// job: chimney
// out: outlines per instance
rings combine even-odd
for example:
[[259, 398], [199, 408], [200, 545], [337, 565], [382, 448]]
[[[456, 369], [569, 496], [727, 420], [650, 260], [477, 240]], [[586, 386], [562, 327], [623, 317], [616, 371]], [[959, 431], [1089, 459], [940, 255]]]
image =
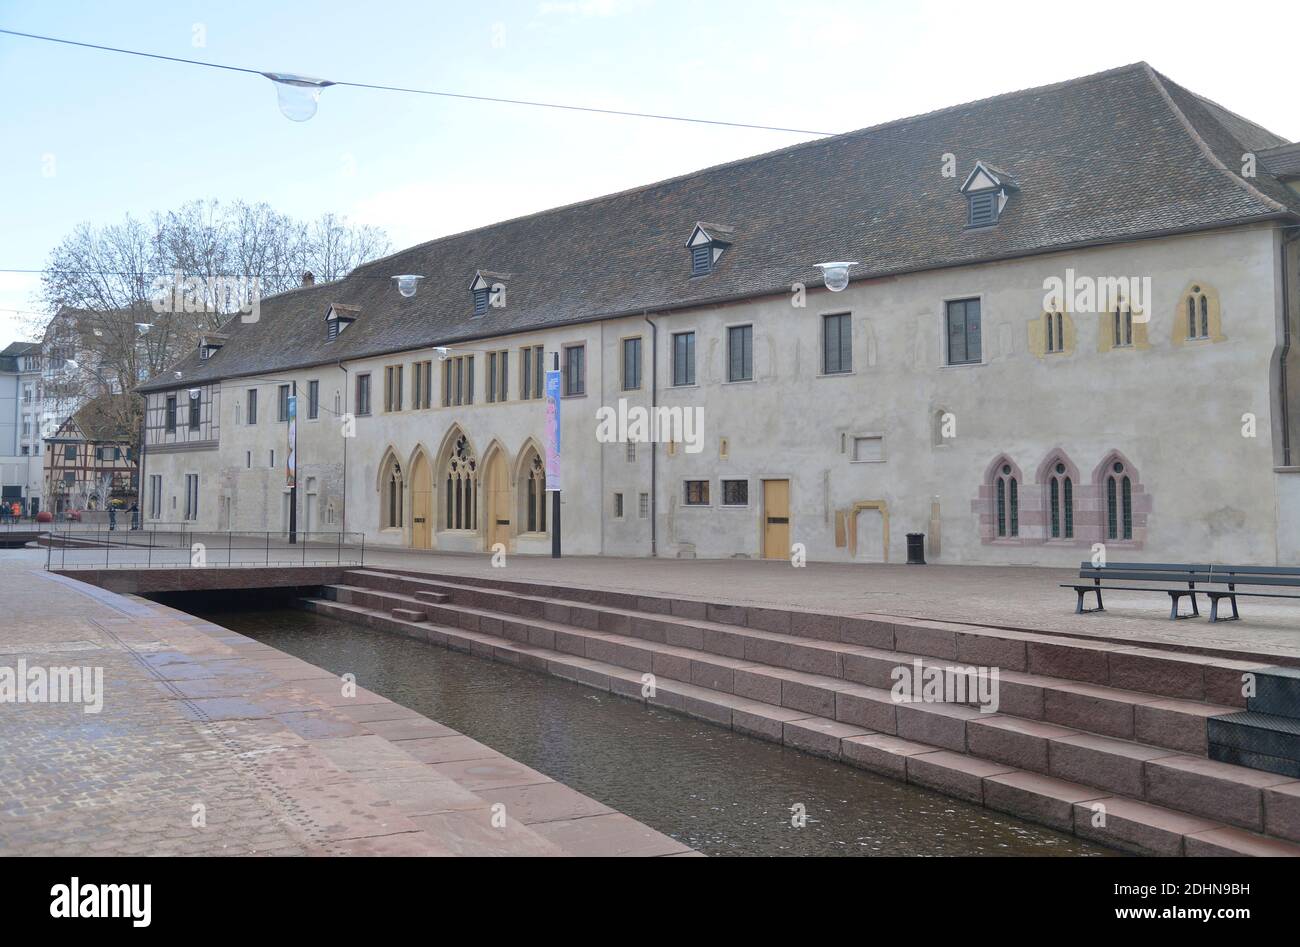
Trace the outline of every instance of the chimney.
[[307, 287], [315, 285], [315, 279], [314, 274], [310, 271], [303, 272], [301, 283], [302, 287]]

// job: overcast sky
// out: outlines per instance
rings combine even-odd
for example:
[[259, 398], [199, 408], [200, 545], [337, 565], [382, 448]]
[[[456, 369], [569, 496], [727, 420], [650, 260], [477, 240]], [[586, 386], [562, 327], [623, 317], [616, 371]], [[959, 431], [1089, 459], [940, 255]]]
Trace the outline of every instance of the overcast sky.
[[[539, 2], [288, 2], [233, 0], [110, 3], [0, 0], [0, 27], [193, 59], [329, 78], [839, 132], [1145, 59], [1172, 79], [1294, 141], [1300, 136], [1293, 57], [1280, 52], [1279, 37], [1300, 35], [1300, 2], [1257, 2], [1233, 8], [1219, 3], [1091, 0], [1087, 3], [810, 2], [631, 0], [543, 0]], [[105, 224], [200, 198], [259, 200], [303, 219], [329, 212], [385, 228], [396, 247], [806, 140], [804, 136], [583, 114], [347, 88], [326, 89], [317, 116], [299, 125], [280, 116], [271, 83], [261, 77], [0, 36], [0, 270], [40, 269], [53, 246], [79, 222]], [[20, 310], [37, 310], [38, 276], [0, 271], [0, 345], [25, 336]]]

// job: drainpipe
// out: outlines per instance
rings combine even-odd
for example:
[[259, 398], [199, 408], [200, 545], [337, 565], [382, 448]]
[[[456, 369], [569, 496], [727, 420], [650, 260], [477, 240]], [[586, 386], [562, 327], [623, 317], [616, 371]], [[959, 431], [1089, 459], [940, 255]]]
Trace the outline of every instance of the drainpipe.
[[1283, 239], [1281, 247], [1281, 289], [1284, 320], [1283, 321], [1284, 337], [1279, 356], [1279, 388], [1282, 435], [1282, 466], [1288, 467], [1292, 466], [1287, 373], [1289, 353], [1291, 346], [1291, 325], [1292, 311], [1288, 270], [1288, 247], [1300, 238], [1300, 232]]
[[[346, 533], [346, 513], [348, 506], [348, 500], [346, 490], [347, 468], [347, 446], [348, 438], [344, 436], [343, 441], [342, 478], [342, 488], [344, 503], [340, 528], [340, 533]], [[343, 393], [342, 403], [343, 413], [347, 415], [348, 393], [348, 385], [349, 377], [348, 370], [341, 360], [337, 365], [345, 375], [342, 395]]]
[[[651, 475], [650, 508], [651, 536], [651, 558], [657, 558], [657, 442], [651, 439]], [[652, 343], [651, 390], [651, 418], [655, 417], [657, 409], [657, 326], [643, 310], [643, 320], [651, 327]]]

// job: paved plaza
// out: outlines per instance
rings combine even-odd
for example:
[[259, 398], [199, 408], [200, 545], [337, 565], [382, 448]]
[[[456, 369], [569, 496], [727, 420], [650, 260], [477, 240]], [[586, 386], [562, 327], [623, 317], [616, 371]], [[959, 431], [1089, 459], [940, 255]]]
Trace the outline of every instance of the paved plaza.
[[0, 552], [0, 667], [102, 667], [103, 708], [90, 714], [81, 703], [0, 703], [0, 855], [688, 855], [689, 848], [440, 724], [359, 687], [347, 694], [335, 675], [241, 635], [142, 599], [124, 597], [34, 568], [34, 550]]

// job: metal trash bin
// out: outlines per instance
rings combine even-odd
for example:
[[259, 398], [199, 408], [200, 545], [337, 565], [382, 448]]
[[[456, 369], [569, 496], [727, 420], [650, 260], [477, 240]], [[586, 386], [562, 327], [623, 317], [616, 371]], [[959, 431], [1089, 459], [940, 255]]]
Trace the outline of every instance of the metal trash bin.
[[924, 533], [906, 533], [907, 547], [907, 564], [926, 564], [924, 556]]

